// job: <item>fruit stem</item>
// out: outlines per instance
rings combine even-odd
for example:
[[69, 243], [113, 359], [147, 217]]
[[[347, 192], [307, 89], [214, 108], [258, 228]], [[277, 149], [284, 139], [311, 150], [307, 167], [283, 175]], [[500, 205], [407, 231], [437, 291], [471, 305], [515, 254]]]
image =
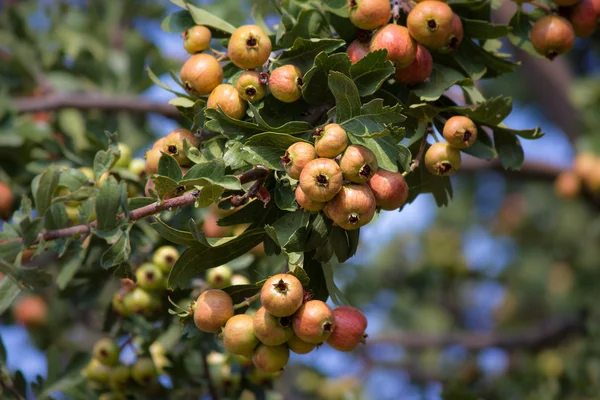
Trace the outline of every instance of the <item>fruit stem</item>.
[[255, 301], [260, 298], [260, 292], [258, 292], [258, 293], [248, 298], [247, 298], [243, 301], [233, 306], [234, 310], [249, 306]]
[[417, 168], [419, 167], [422, 158], [424, 153], [425, 147], [426, 141], [427, 143], [427, 138], [430, 132], [430, 128], [428, 127], [425, 132], [424, 137], [423, 137], [417, 154], [413, 160], [408, 171], [406, 171], [401, 175], [405, 176], [412, 172]]

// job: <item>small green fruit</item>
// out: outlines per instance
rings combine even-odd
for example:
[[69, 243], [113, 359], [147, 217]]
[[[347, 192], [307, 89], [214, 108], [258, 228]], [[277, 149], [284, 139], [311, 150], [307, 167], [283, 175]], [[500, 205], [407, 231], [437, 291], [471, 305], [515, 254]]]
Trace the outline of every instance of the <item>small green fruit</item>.
[[165, 273], [169, 273], [175, 263], [179, 257], [179, 251], [175, 247], [167, 245], [168, 246], [161, 246], [155, 251], [152, 259], [152, 263], [157, 266]]
[[282, 370], [287, 364], [290, 356], [289, 351], [286, 345], [274, 346], [268, 346], [261, 343], [253, 353], [253, 362], [256, 367], [263, 372], [274, 373]]
[[123, 143], [118, 143], [118, 148], [120, 153], [120, 157], [118, 159], [115, 164], [115, 167], [122, 168], [128, 168], [132, 158], [132, 152], [131, 148]]
[[133, 365], [131, 369], [131, 375], [134, 381], [140, 385], [145, 386], [152, 384], [158, 376], [158, 373], [152, 359], [148, 358], [139, 358]]
[[293, 335], [286, 344], [291, 351], [297, 354], [307, 354], [314, 350], [317, 346], [316, 344], [308, 343]]
[[125, 365], [120, 365], [113, 367], [110, 373], [110, 377], [109, 379], [110, 385], [112, 389], [118, 392], [123, 392], [128, 388], [129, 382], [131, 376], [131, 372], [129, 367]]
[[124, 304], [129, 313], [139, 313], [137, 314], [147, 313], [151, 311], [154, 304], [154, 300], [151, 294], [141, 288], [138, 287], [124, 296]]
[[204, 26], [200, 25], [196, 25], [189, 29], [187, 29], [183, 32], [182, 36], [184, 40], [184, 47], [186, 51], [190, 54], [195, 54], [203, 51], [209, 48], [212, 37], [211, 31]]
[[163, 273], [161, 269], [155, 265], [151, 263], [145, 263], [138, 268], [136, 272], [136, 282], [139, 287], [146, 290], [151, 290], [164, 289], [166, 284], [164, 278]]
[[145, 176], [146, 162], [144, 159], [140, 158], [135, 158], [131, 160], [131, 161], [128, 168], [131, 173], [135, 175], [141, 179]]
[[217, 289], [221, 289], [231, 285], [232, 271], [230, 267], [226, 265], [223, 265], [218, 267], [208, 269], [206, 272], [206, 281], [212, 288]]
[[112, 366], [117, 364], [119, 359], [120, 351], [119, 347], [114, 340], [107, 338], [100, 339], [94, 346], [93, 351], [94, 357], [100, 362], [105, 365]]
[[98, 360], [96, 358], [92, 358], [86, 368], [81, 373], [90, 380], [100, 384], [104, 385], [109, 383], [111, 368], [103, 364]]
[[253, 319], [250, 315], [240, 314], [239, 315], [235, 315], [228, 320], [223, 330], [223, 343], [225, 350], [232, 354], [240, 355], [251, 356], [254, 349], [259, 343], [259, 340], [255, 334]]

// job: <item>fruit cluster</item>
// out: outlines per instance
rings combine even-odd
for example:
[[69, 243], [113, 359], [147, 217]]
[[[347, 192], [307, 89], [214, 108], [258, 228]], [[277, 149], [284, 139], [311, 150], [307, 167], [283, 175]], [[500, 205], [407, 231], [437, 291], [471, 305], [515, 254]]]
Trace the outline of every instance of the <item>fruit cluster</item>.
[[159, 247], [154, 253], [152, 258], [152, 262], [145, 263], [138, 267], [135, 273], [136, 283], [128, 279], [123, 279], [121, 290], [114, 295], [112, 301], [113, 309], [122, 316], [126, 316], [134, 314], [142, 314], [148, 316], [152, 316], [162, 309], [163, 305], [162, 298], [159, 294], [166, 291], [166, 279], [171, 269], [179, 257], [179, 251], [173, 246], [168, 245]]
[[344, 306], [333, 310], [325, 303], [319, 300], [309, 300], [300, 281], [293, 274], [278, 274], [266, 280], [260, 292], [261, 307], [252, 315], [248, 313], [234, 315], [236, 309], [230, 296], [222, 290], [210, 289], [203, 292], [192, 307], [195, 326], [203, 332], [221, 333], [225, 350], [229, 353], [238, 357], [242, 362], [251, 360], [258, 370], [268, 373], [275, 373], [283, 369], [289, 360], [290, 351], [299, 354], [306, 354], [326, 341], [334, 349], [345, 352], [351, 351], [360, 343], [365, 341], [366, 317], [357, 309]]
[[555, 191], [558, 196], [564, 198], [574, 198], [579, 196], [584, 187], [592, 194], [600, 193], [600, 158], [593, 154], [585, 152], [577, 155], [574, 160], [571, 170], [560, 173], [555, 181]]
[[148, 394], [155, 394], [161, 391], [162, 387], [157, 379], [159, 372], [152, 358], [150, 357], [140, 357], [130, 366], [121, 363], [119, 359], [121, 350], [115, 341], [109, 338], [103, 338], [96, 342], [93, 348], [92, 358], [82, 373], [94, 388], [100, 391], [111, 390], [103, 394], [101, 398], [124, 399], [127, 392], [138, 391], [142, 391]]
[[299, 181], [294, 195], [299, 206], [308, 211], [322, 211], [338, 225], [347, 230], [358, 229], [371, 221], [375, 214], [376, 207], [387, 210], [397, 209], [405, 204], [408, 194], [408, 187], [401, 173], [388, 171], [378, 168], [378, 162], [374, 152], [362, 145], [348, 145], [348, 135], [340, 125], [333, 123], [316, 130], [314, 146], [307, 142], [296, 142], [289, 147], [282, 158], [282, 163], [289, 177]]
[[[353, 64], [364, 57], [369, 52], [383, 49], [387, 49], [387, 59], [394, 63], [396, 68], [395, 79], [407, 85], [413, 85], [426, 81], [432, 73], [433, 62], [430, 50], [446, 53], [454, 51], [458, 48], [463, 38], [463, 28], [461, 20], [452, 10], [450, 6], [441, 1], [427, 0], [418, 2], [408, 14], [405, 27], [394, 23], [388, 23], [392, 12], [390, 1], [386, 0], [347, 0], [350, 21], [358, 28], [368, 31], [377, 30], [371, 35], [362, 33], [348, 46], [347, 53]], [[394, 22], [398, 19], [399, 15], [394, 15]]]
[[531, 31], [530, 37], [535, 50], [540, 54], [551, 60], [557, 56], [568, 52], [573, 46], [576, 37], [585, 38], [590, 37], [596, 29], [600, 18], [600, 0], [551, 0], [555, 5], [559, 6], [558, 14], [549, 14], [538, 19], [534, 24]]

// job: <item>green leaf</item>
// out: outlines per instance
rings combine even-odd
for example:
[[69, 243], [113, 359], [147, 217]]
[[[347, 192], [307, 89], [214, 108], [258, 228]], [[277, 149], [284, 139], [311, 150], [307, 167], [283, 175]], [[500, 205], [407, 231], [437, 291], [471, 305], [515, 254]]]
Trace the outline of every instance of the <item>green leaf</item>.
[[19, 294], [21, 292], [21, 288], [10, 277], [6, 277], [0, 281], [0, 315], [4, 313], [8, 309]]
[[0, 242], [0, 259], [9, 261], [15, 259], [20, 252], [22, 248], [22, 246], [20, 242], [16, 240], [10, 240], [6, 241]]
[[117, 181], [113, 176], [109, 176], [105, 181], [100, 190], [97, 198], [95, 207], [97, 218], [97, 231], [102, 232], [109, 232], [117, 226], [117, 221], [116, 216], [118, 213], [120, 207], [122, 192], [126, 189], [123, 182], [121, 185]]
[[187, 108], [192, 108], [196, 105], [196, 101], [186, 97], [177, 97], [169, 100], [168, 104], [178, 107]]
[[166, 32], [175, 33], [182, 33], [186, 29], [196, 25], [191, 15], [188, 11], [183, 10], [172, 13], [165, 17], [161, 23], [161, 29]]
[[83, 262], [85, 258], [87, 253], [87, 249], [80, 246], [71, 256], [67, 261], [63, 263], [56, 279], [56, 283], [60, 290], [64, 290], [76, 274]]
[[532, 25], [535, 21], [526, 13], [520, 12], [516, 12], [511, 19], [509, 23], [512, 29], [507, 36], [510, 42], [516, 47], [538, 58], [544, 58], [535, 49], [531, 41], [530, 34]]
[[93, 164], [94, 176], [96, 182], [102, 175], [110, 170], [114, 165], [120, 156], [120, 153], [117, 146], [117, 141], [116, 134], [112, 133], [106, 132], [107, 138], [108, 136], [109, 145], [107, 150], [101, 150], [96, 153]]
[[449, 68], [439, 64], [434, 63], [433, 70], [428, 82], [419, 84], [413, 88], [414, 93], [424, 101], [435, 101], [439, 99], [444, 92], [452, 86], [467, 78], [465, 75], [453, 68]]
[[494, 144], [502, 164], [505, 169], [510, 169], [517, 170], [521, 168], [524, 161], [524, 153], [518, 137], [501, 130], [494, 130]]
[[295, 45], [295, 41], [298, 38], [315, 38], [315, 39], [331, 37], [331, 32], [327, 21], [322, 13], [315, 9], [304, 9], [299, 14], [296, 22], [290, 30], [286, 29], [282, 34], [278, 36], [277, 44], [281, 47], [289, 47]]
[[345, 41], [338, 39], [306, 39], [298, 36], [294, 41], [292, 46], [287, 50], [285, 50], [275, 62], [278, 65], [293, 64], [297, 66], [303, 71], [307, 71], [313, 64], [316, 55], [323, 51], [327, 53], [332, 52], [345, 45]]
[[514, 72], [518, 64], [505, 59], [494, 53], [487, 51], [470, 40], [464, 40], [459, 47], [459, 53], [463, 55], [467, 59], [480, 64], [487, 69], [486, 77], [495, 77], [505, 73]]
[[207, 131], [221, 133], [230, 137], [243, 136], [248, 136], [265, 131], [265, 130], [254, 123], [230, 118], [219, 109], [219, 110], [211, 108], [206, 108], [204, 112], [207, 119], [205, 122], [204, 127]]
[[270, 169], [283, 171], [284, 169], [281, 163], [281, 158], [289, 146], [295, 143], [303, 140], [297, 137], [286, 134], [268, 132], [268, 133], [257, 134], [248, 139], [244, 145], [244, 149], [252, 154], [254, 159], [259, 163]]
[[71, 191], [75, 191], [84, 187], [90, 187], [90, 181], [87, 176], [80, 171], [76, 169], [72, 168], [68, 168], [60, 173], [59, 186], [63, 186], [67, 188]]
[[361, 111], [361, 104], [358, 89], [352, 80], [343, 74], [332, 70], [329, 74], [328, 85], [336, 100], [336, 120], [340, 125], [353, 117], [360, 115]]
[[[433, 195], [438, 207], [447, 206], [453, 195], [452, 185], [449, 177], [445, 177], [435, 176], [428, 172], [426, 168], [420, 165], [413, 173], [407, 175], [406, 179], [409, 189], [409, 194], [407, 203], [413, 202], [419, 194], [426, 193], [430, 193]], [[420, 143], [415, 143], [414, 146], [418, 147]], [[426, 145], [425, 152], [430, 146]]]
[[181, 168], [176, 160], [173, 156], [169, 154], [163, 153], [159, 160], [158, 175], [165, 176], [170, 178], [177, 182], [181, 180], [183, 175], [182, 174]]
[[313, 104], [320, 104], [335, 99], [329, 90], [328, 81], [329, 71], [337, 71], [347, 75], [349, 74], [351, 63], [349, 58], [346, 53], [342, 53], [328, 54], [323, 51], [318, 54], [314, 60], [314, 65], [304, 74], [302, 90], [303, 96], [306, 101]]
[[396, 143], [390, 136], [373, 139], [360, 137], [352, 134], [349, 135], [350, 141], [354, 144], [359, 144], [368, 148], [374, 152], [377, 158], [380, 167], [389, 171], [396, 172], [398, 171], [398, 164], [400, 164], [404, 170], [408, 170], [411, 159], [411, 154], [407, 147]]
[[122, 264], [127, 262], [131, 253], [131, 246], [130, 241], [129, 230], [124, 230], [126, 231], [122, 231], [119, 237], [116, 242], [103, 253], [101, 257], [101, 264], [103, 268], [108, 268]]
[[285, 179], [277, 181], [274, 194], [275, 202], [278, 208], [282, 210], [293, 212], [298, 208], [295, 198], [295, 191], [290, 184], [289, 180]]
[[157, 232], [163, 238], [172, 243], [189, 246], [197, 245], [197, 241], [189, 231], [178, 230], [168, 225], [158, 218], [155, 218], [155, 221], [151, 225]]
[[37, 238], [39, 234], [42, 230], [44, 224], [44, 220], [40, 218], [33, 219], [28, 217], [20, 221], [19, 226], [23, 239], [24, 245], [28, 246], [34, 242]]
[[533, 140], [538, 139], [544, 136], [546, 134], [538, 127], [533, 129], [523, 130], [517, 130], [511, 129], [507, 127], [503, 124], [499, 124], [498, 126], [490, 127], [495, 131], [501, 132], [503, 133], [510, 134], [522, 137], [522, 138], [527, 139]]
[[61, 372], [61, 368], [60, 355], [55, 345], [51, 345], [48, 349], [46, 353], [47, 363], [47, 375], [45, 385], [50, 385], [58, 380]]
[[212, 28], [211, 32], [215, 32], [214, 37], [226, 37], [225, 33], [226, 34], [232, 34], [236, 28], [228, 22], [201, 8], [195, 6], [189, 3], [186, 3], [189, 11], [194, 21], [198, 25], [203, 25], [207, 27]]
[[162, 199], [166, 198], [175, 197], [179, 193], [182, 186], [174, 180], [166, 176], [158, 175], [160, 176], [155, 176], [152, 180], [154, 184], [154, 189], [158, 195], [158, 197]]
[[492, 39], [504, 37], [511, 31], [511, 27], [507, 25], [494, 24], [487, 21], [471, 19], [462, 17], [461, 19], [465, 36], [470, 38], [479, 39]]
[[349, 231], [345, 230], [335, 225], [331, 231], [330, 239], [336, 256], [339, 262], [342, 263], [346, 261], [356, 253], [359, 241], [359, 233], [360, 229]]
[[[231, 297], [234, 305], [242, 302], [258, 293], [261, 289], [261, 287], [256, 285], [249, 284], [247, 285], [235, 285], [226, 287], [221, 290], [225, 291]], [[236, 310], [237, 314], [243, 313], [248, 307], [243, 307]]]
[[34, 195], [37, 213], [39, 216], [43, 216], [51, 205], [52, 203], [52, 198], [59, 181], [59, 171], [57, 167], [51, 166], [43, 172], [40, 178], [39, 183]]
[[312, 299], [317, 300], [326, 301], [329, 296], [323, 272], [322, 264], [312, 258], [310, 253], [305, 254], [305, 260], [303, 268], [309, 278], [309, 284], [306, 290], [311, 293]]
[[509, 115], [512, 110], [512, 98], [499, 96], [487, 100], [481, 104], [473, 111], [466, 114], [468, 116], [472, 119], [483, 124], [493, 126], [497, 125], [505, 119]]
[[210, 161], [194, 165], [186, 174], [183, 180], [178, 183], [186, 187], [191, 186], [209, 186], [213, 185], [221, 187], [227, 190], [240, 190], [242, 189], [240, 181], [236, 176], [230, 175], [226, 175], [226, 165], [223, 159], [215, 159]]
[[266, 226], [265, 229], [266, 233], [282, 248], [288, 253], [293, 252], [299, 252], [304, 250], [304, 245], [309, 232], [308, 227], [310, 220], [310, 213], [303, 210], [298, 210], [294, 212], [285, 214], [285, 215], [270, 226]]
[[338, 307], [346, 305], [350, 305], [348, 301], [340, 290], [335, 283], [334, 278], [334, 273], [333, 266], [329, 263], [322, 264], [323, 272], [327, 289], [331, 298], [332, 302]]
[[379, 134], [388, 128], [386, 124], [398, 123], [407, 119], [400, 113], [402, 106], [398, 104], [392, 107], [383, 105], [383, 99], [375, 99], [361, 106], [360, 114], [347, 120], [341, 124], [345, 130], [352, 133], [357, 136], [367, 137]]
[[200, 194], [196, 203], [197, 208], [205, 208], [216, 202], [223, 194], [225, 190], [223, 187], [216, 185], [209, 184], [202, 187]]
[[52, 204], [68, 202], [73, 201], [77, 202], [86, 200], [91, 197], [92, 197], [96, 194], [97, 190], [95, 187], [85, 186], [71, 192], [68, 195], [55, 197], [52, 200]]
[[387, 54], [387, 50], [378, 50], [369, 53], [356, 63], [351, 66], [350, 71], [350, 76], [358, 89], [360, 96], [367, 96], [375, 93], [388, 78], [391, 75], [396, 71], [392, 63], [386, 59]]
[[210, 247], [199, 245], [192, 246], [186, 249], [181, 255], [174, 266], [168, 278], [168, 287], [172, 289], [178, 286], [182, 288], [186, 287], [191, 279], [195, 278], [207, 269], [222, 265], [244, 254], [263, 241], [264, 230], [261, 228], [246, 231], [241, 235], [219, 246]]
[[311, 124], [305, 121], [292, 121], [288, 122], [283, 125], [276, 127], [271, 126], [264, 120], [259, 111], [253, 104], [249, 104], [249, 107], [252, 113], [257, 124], [266, 131], [270, 132], [292, 134], [298, 134], [314, 130]]
[[160, 81], [160, 80], [154, 73], [150, 68], [151, 67], [147, 66], [146, 71], [148, 75], [152, 82], [161, 88], [181, 97], [186, 97], [186, 94], [178, 92], [172, 89], [167, 85], [166, 85]]

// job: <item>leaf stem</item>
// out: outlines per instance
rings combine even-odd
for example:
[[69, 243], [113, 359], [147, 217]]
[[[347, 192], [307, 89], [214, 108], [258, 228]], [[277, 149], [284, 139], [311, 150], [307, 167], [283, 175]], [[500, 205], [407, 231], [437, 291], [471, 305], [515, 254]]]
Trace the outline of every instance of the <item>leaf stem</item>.
[[243, 301], [233, 306], [234, 310], [249, 306], [255, 301], [260, 298], [260, 292], [258, 292], [258, 293], [248, 298], [247, 298]]
[[411, 173], [417, 168], [419, 167], [424, 151], [427, 140], [428, 135], [433, 131], [432, 127], [428, 124], [420, 145], [419, 149], [417, 154], [413, 160], [408, 171], [406, 171], [401, 175], [406, 176]]

